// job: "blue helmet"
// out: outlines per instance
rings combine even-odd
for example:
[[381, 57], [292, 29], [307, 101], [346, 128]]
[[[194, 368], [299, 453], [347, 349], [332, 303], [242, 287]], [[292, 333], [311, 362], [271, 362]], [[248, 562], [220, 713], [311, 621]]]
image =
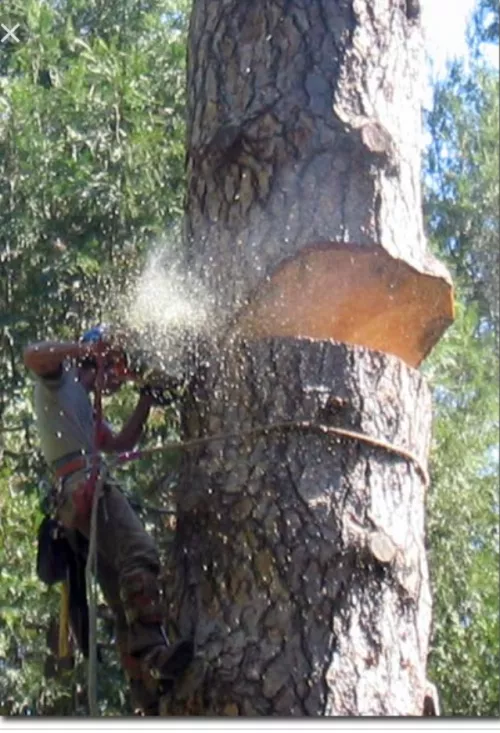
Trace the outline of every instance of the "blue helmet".
[[102, 324], [99, 324], [94, 326], [85, 332], [80, 339], [82, 343], [97, 343], [105, 339], [108, 332], [108, 330], [106, 326]]

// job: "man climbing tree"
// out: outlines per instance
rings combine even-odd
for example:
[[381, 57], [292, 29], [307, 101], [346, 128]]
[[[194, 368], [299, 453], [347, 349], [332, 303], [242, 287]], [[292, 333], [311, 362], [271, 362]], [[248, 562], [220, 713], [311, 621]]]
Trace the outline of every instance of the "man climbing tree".
[[[24, 361], [35, 377], [35, 410], [42, 451], [57, 480], [56, 515], [64, 527], [89, 538], [92, 506], [97, 491], [96, 537], [97, 545], [97, 574], [105, 598], [115, 616], [117, 642], [123, 667], [130, 681], [134, 703], [146, 714], [157, 715], [159, 695], [188, 667], [193, 655], [193, 644], [186, 640], [170, 643], [163, 628], [158, 579], [160, 564], [156, 547], [120, 489], [108, 474], [100, 453], [114, 453], [132, 450], [140, 438], [151, 408], [158, 396], [154, 389], [144, 388], [134, 411], [120, 433], [114, 434], [108, 425], [93, 411], [89, 396], [91, 392], [116, 393], [124, 382], [123, 353], [112, 347], [100, 327], [94, 327], [77, 343], [40, 343], [29, 346], [24, 352]], [[94, 474], [94, 459], [100, 461]]]
[[202, 448], [186, 460], [178, 496], [177, 560], [170, 608], [186, 635], [194, 634], [207, 662], [204, 684], [187, 699], [172, 700], [169, 712], [201, 711], [213, 715], [417, 715], [437, 710], [426, 673], [431, 607], [424, 539], [424, 510], [430, 425], [430, 395], [417, 368], [453, 318], [452, 288], [447, 271], [427, 251], [422, 222], [420, 190], [421, 107], [423, 51], [418, 3], [395, 0], [223, 2], [194, 1], [189, 35], [186, 250], [189, 265], [217, 299], [219, 336], [197, 363], [197, 381], [183, 412], [185, 437], [227, 432], [234, 437]]

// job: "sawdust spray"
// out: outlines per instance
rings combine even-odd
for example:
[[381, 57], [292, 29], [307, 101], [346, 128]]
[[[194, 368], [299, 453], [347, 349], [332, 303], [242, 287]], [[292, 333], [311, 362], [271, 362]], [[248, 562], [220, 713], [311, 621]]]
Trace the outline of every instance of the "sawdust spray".
[[201, 340], [207, 342], [215, 338], [214, 301], [201, 282], [187, 269], [179, 252], [170, 242], [157, 242], [147, 258], [144, 268], [127, 283], [126, 290], [119, 299], [113, 320], [119, 322], [119, 329], [125, 332], [127, 340], [134, 350], [140, 353], [150, 366], [173, 375], [179, 375], [183, 372], [185, 356], [188, 350], [192, 351]]

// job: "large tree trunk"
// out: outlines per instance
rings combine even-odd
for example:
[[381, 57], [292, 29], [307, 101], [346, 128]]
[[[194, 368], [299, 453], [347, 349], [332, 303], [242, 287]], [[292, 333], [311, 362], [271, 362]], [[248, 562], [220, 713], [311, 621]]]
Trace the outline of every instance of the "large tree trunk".
[[[285, 421], [300, 423], [207, 445], [189, 460], [178, 497], [178, 539], [171, 615], [177, 617], [182, 635], [193, 635], [209, 666], [203, 686], [189, 702], [177, 701], [170, 712], [255, 715], [421, 715], [426, 691], [426, 661], [431, 614], [424, 536], [425, 465], [430, 433], [430, 397], [421, 376], [394, 358], [356, 347], [323, 341], [273, 339], [235, 348], [210, 370], [195, 395], [195, 414], [190, 414], [192, 434], [213, 434], [231, 427], [247, 431]], [[337, 426], [388, 443], [386, 448], [320, 431], [319, 426]], [[399, 454], [398, 447], [415, 453], [414, 460]]]
[[[423, 62], [417, 3], [392, 0], [199, 0], [194, 3], [190, 35], [187, 233], [189, 263], [214, 295], [217, 335], [200, 364], [184, 414], [184, 438], [239, 432], [247, 434], [211, 443], [186, 457], [178, 497], [178, 524], [169, 609], [183, 634], [193, 634], [207, 665], [203, 682], [194, 691], [189, 682], [168, 701], [169, 713], [315, 715], [419, 715], [426, 709], [426, 665], [431, 609], [424, 543], [424, 507], [431, 401], [417, 367], [453, 317], [449, 276], [426, 251], [420, 201], [420, 66]], [[276, 422], [288, 425], [263, 429]]]

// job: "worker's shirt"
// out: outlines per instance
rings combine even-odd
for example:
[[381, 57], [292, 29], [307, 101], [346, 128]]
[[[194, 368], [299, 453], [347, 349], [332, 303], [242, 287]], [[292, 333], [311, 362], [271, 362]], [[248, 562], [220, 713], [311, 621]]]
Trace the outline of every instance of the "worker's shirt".
[[[35, 375], [34, 404], [36, 419], [43, 455], [49, 466], [66, 455], [81, 453], [91, 454], [94, 449], [94, 417], [92, 405], [88, 394], [78, 380], [76, 368], [63, 369], [60, 375], [48, 378]], [[84, 471], [80, 471], [71, 476], [71, 480], [75, 479], [79, 481], [88, 474]]]

